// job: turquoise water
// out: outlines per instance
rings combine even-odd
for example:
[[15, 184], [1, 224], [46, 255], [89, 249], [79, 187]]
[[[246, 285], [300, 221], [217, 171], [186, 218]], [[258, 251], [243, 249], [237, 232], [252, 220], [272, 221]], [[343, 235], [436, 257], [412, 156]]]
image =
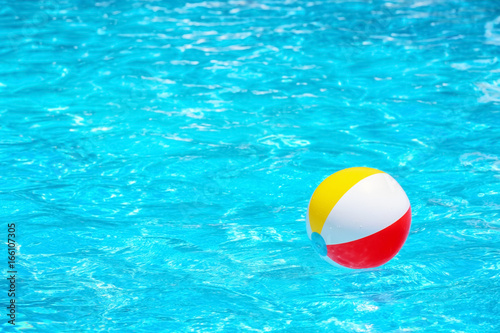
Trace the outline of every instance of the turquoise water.
[[[4, 239], [8, 222], [17, 224], [17, 330], [48, 332], [110, 331], [117, 332], [497, 332], [500, 328], [500, 199], [500, 7], [497, 1], [301, 1], [32, 1], [0, 1], [0, 212]], [[326, 264], [314, 251], [306, 235], [305, 218], [308, 202], [316, 186], [334, 171], [353, 166], [368, 166], [387, 171], [403, 186], [412, 204], [413, 220], [409, 238], [399, 254], [385, 266], [367, 270], [342, 270]], [[0, 329], [11, 331], [4, 309]], [[7, 305], [6, 278], [0, 300]], [[4, 250], [2, 273], [7, 274], [7, 254]]]

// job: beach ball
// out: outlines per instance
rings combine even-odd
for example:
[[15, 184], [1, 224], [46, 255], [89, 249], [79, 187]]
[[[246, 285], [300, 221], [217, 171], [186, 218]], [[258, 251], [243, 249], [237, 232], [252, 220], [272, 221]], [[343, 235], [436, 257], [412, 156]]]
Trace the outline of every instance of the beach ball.
[[376, 169], [365, 167], [355, 167], [339, 171], [326, 178], [315, 190], [310, 200], [307, 213], [307, 234], [312, 243], [313, 247], [322, 258], [333, 265], [356, 269], [377, 267], [386, 263], [394, 257], [402, 247], [409, 233], [411, 222], [411, 208], [409, 200], [405, 192], [395, 179], [385, 172]]

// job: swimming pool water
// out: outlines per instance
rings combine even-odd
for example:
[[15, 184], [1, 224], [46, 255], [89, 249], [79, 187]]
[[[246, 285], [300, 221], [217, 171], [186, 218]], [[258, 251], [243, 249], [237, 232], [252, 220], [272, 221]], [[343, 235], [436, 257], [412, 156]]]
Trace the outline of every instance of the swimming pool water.
[[[500, 7], [497, 1], [422, 0], [364, 1], [265, 0], [259, 1], [0, 1], [0, 207], [3, 238], [7, 237], [7, 223], [17, 224], [17, 330], [48, 332], [218, 332], [497, 332], [500, 328], [500, 198]], [[410, 236], [398, 256], [380, 268], [365, 270], [342, 270], [328, 265], [313, 251], [304, 229], [307, 204], [316, 186], [331, 173], [352, 166], [368, 166], [387, 171], [403, 186], [412, 204], [413, 220]], [[7, 282], [4, 278], [1, 304], [7, 304]], [[3, 313], [0, 329], [13, 330]], [[7, 250], [1, 268], [7, 275]]]

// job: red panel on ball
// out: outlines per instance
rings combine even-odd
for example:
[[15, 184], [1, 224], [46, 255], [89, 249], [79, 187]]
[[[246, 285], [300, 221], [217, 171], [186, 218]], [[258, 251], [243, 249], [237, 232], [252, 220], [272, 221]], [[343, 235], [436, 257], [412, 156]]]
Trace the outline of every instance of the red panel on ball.
[[396, 255], [402, 247], [410, 231], [411, 219], [411, 206], [406, 213], [401, 218], [391, 225], [378, 232], [366, 237], [353, 241], [345, 243], [332, 245], [327, 245], [327, 256], [337, 263], [343, 266], [356, 269], [377, 267], [386, 263]]

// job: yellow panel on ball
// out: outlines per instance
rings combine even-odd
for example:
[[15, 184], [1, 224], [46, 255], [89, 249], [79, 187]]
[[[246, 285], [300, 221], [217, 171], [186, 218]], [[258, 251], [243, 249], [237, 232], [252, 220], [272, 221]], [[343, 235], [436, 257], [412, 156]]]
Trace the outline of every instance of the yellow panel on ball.
[[355, 167], [342, 170], [333, 174], [324, 180], [317, 188], [313, 194], [309, 206], [309, 221], [312, 232], [320, 233], [327, 218], [333, 208], [346, 192], [362, 179], [377, 173], [382, 173], [384, 172], [373, 168], [363, 167]]

